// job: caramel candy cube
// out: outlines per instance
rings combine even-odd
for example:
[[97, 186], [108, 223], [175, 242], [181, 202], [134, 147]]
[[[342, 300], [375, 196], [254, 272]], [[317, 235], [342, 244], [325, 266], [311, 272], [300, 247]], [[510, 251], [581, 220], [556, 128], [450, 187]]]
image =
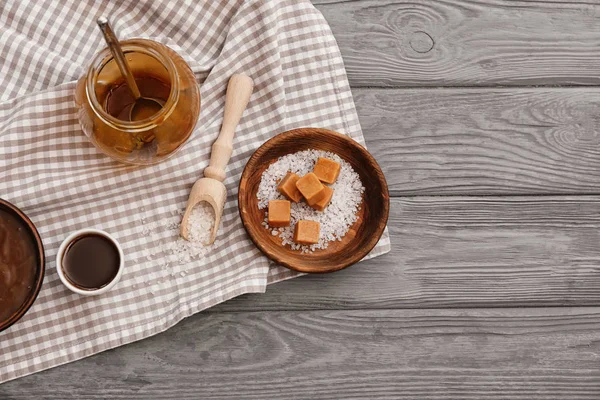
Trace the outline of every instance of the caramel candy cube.
[[314, 244], [318, 243], [319, 239], [320, 224], [318, 222], [307, 220], [301, 220], [296, 223], [294, 237], [294, 241], [297, 243], [307, 245]]
[[309, 204], [311, 207], [317, 210], [322, 212], [329, 204], [332, 198], [334, 191], [334, 190], [327, 186], [324, 186], [324, 190], [317, 196], [316, 197], [313, 204]]
[[277, 189], [279, 192], [290, 200], [296, 202], [300, 202], [302, 199], [302, 195], [296, 186], [296, 182], [301, 178], [296, 174], [289, 171], [287, 174], [278, 185]]
[[319, 195], [322, 190], [324, 189], [324, 185], [320, 181], [315, 174], [311, 172], [307, 174], [296, 182], [296, 186], [308, 203], [309, 205], [315, 202], [315, 197]]
[[325, 158], [319, 158], [316, 163], [313, 171], [320, 181], [330, 184], [334, 183], [338, 177], [341, 169], [341, 165], [333, 160]]
[[268, 224], [272, 227], [285, 227], [290, 225], [291, 213], [291, 203], [287, 200], [270, 200], [268, 206]]

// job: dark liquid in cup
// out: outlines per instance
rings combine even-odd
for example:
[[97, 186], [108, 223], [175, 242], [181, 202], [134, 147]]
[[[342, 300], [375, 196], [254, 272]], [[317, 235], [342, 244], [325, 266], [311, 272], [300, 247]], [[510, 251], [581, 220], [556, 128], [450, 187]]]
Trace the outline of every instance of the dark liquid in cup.
[[109, 284], [117, 275], [121, 261], [118, 249], [112, 241], [102, 235], [96, 234], [88, 234], [76, 238], [69, 244], [65, 251], [62, 262], [62, 267], [65, 275], [70, 283], [79, 288], [86, 290], [90, 290], [99, 289]]
[[[136, 102], [131, 91], [126, 83], [122, 82], [111, 87], [106, 98], [104, 107], [107, 113], [123, 121], [137, 121], [151, 117], [161, 110], [160, 105], [150, 101], [139, 100], [132, 115], [133, 119], [130, 119], [131, 110]], [[166, 102], [169, 96], [171, 88], [170, 84], [166, 83], [154, 76], [136, 76], [135, 80], [142, 97], [148, 98], [156, 100], [162, 105]]]

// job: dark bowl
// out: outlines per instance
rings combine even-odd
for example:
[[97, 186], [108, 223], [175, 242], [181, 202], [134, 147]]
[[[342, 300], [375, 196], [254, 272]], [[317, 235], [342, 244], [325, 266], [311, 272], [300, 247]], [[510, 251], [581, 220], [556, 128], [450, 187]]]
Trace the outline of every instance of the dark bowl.
[[[239, 186], [238, 202], [240, 214], [243, 224], [251, 239], [265, 255], [279, 264], [294, 270], [306, 273], [324, 273], [338, 271], [359, 261], [367, 255], [378, 242], [385, 229], [389, 212], [389, 195], [386, 181], [381, 169], [371, 154], [361, 145], [347, 136], [333, 131], [317, 128], [301, 128], [282, 133], [272, 138], [259, 147], [249, 160], [242, 174]], [[258, 210], [257, 193], [262, 174], [268, 166], [282, 156], [308, 149], [314, 149], [334, 152], [351, 165], [358, 174], [366, 190], [361, 208], [357, 215], [358, 219], [341, 241], [330, 242], [328, 247], [309, 254], [304, 254], [281, 244], [281, 239], [272, 235], [270, 231], [262, 226], [266, 210]]]
[[6, 329], [15, 323], [25, 315], [36, 299], [41, 289], [45, 272], [45, 259], [43, 243], [35, 226], [29, 218], [18, 208], [7, 201], [0, 199], [0, 209], [7, 211], [17, 217], [27, 229], [37, 249], [37, 260], [35, 280], [28, 295], [21, 306], [5, 321], [0, 321], [0, 332]]

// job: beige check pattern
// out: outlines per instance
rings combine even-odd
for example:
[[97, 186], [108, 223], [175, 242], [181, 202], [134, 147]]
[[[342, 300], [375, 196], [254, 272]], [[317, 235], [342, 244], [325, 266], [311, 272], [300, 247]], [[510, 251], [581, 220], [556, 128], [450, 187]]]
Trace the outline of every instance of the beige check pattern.
[[[237, 183], [247, 159], [259, 145], [279, 132], [302, 126], [323, 127], [343, 132], [364, 145], [363, 138], [339, 50], [324, 17], [306, 0], [248, 1], [182, 0], [1, 0], [0, 11], [0, 196], [22, 208], [37, 225], [46, 247], [47, 270], [42, 290], [34, 306], [20, 322], [0, 334], [0, 383], [128, 343], [162, 332], [187, 316], [246, 292], [264, 292], [267, 284], [296, 276], [291, 271], [272, 265], [253, 245], [243, 229], [237, 210]], [[94, 148], [80, 130], [73, 104], [74, 81], [82, 74], [92, 55], [104, 46], [94, 21], [100, 15], [109, 16], [120, 38], [145, 37], [165, 43], [181, 54], [190, 64], [201, 87], [203, 109], [192, 139], [174, 158], [153, 167], [138, 168], [115, 163]], [[220, 128], [227, 80], [235, 72], [243, 72], [253, 77], [256, 89], [234, 139], [234, 150], [225, 183], [229, 194], [224, 213], [219, 243], [208, 257], [181, 266], [159, 250], [178, 237], [160, 226], [179, 221], [176, 212], [184, 207], [190, 188], [208, 162], [210, 147]], [[126, 257], [126, 268], [121, 282], [110, 293], [90, 299], [70, 293], [59, 281], [54, 260], [60, 242], [71, 232], [88, 226], [110, 231], [122, 244]], [[388, 231], [369, 257], [390, 251]], [[148, 230], [151, 223], [159, 229]]]

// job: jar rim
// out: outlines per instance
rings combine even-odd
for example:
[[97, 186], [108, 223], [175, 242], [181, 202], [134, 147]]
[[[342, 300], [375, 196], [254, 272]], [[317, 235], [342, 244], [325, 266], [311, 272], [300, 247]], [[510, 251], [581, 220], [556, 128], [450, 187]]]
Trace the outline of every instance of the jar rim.
[[[155, 128], [161, 122], [168, 118], [174, 109], [179, 97], [179, 78], [176, 67], [172, 59], [153, 48], [143, 45], [142, 40], [131, 39], [120, 42], [122, 49], [124, 53], [133, 52], [145, 54], [155, 59], [163, 65], [169, 74], [170, 84], [170, 92], [167, 100], [159, 112], [147, 118], [137, 121], [127, 121], [119, 119], [107, 113], [99, 102], [96, 96], [95, 86], [99, 72], [114, 58], [107, 47], [98, 52], [92, 61], [87, 71], [86, 86], [86, 97], [93, 111], [101, 121], [115, 129], [122, 130], [133, 133], [145, 131]], [[158, 42], [150, 41], [159, 44]]]

